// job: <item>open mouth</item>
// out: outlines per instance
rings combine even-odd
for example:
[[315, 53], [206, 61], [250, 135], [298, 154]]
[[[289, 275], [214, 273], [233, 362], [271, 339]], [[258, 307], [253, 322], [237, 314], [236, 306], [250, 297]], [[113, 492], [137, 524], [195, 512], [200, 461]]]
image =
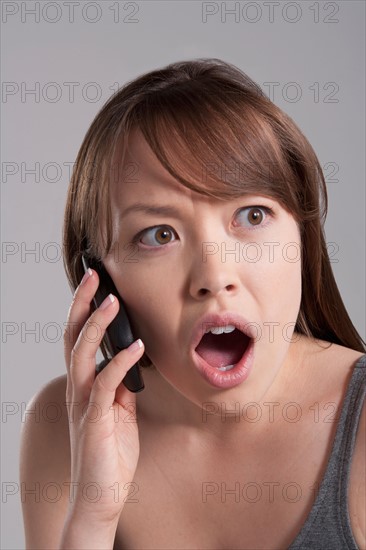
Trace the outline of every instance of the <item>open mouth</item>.
[[214, 334], [210, 332], [205, 333], [197, 347], [195, 349], [196, 353], [202, 357], [210, 366], [221, 371], [229, 371], [238, 363], [247, 349], [251, 340], [252, 339], [236, 328], [230, 332], [224, 332], [220, 334]]

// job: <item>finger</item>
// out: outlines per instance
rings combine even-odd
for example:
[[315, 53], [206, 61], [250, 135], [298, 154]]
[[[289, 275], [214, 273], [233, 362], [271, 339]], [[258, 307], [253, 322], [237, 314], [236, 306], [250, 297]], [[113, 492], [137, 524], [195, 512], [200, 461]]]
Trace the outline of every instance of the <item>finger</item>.
[[71, 305], [68, 312], [67, 320], [64, 332], [64, 353], [67, 370], [69, 374], [71, 359], [71, 352], [83, 327], [91, 313], [91, 302], [99, 284], [99, 278], [97, 272], [90, 269], [91, 274], [86, 274], [75, 291]]
[[93, 386], [91, 390], [89, 403], [95, 403], [101, 411], [103, 416], [107, 414], [115, 401], [117, 389], [119, 402], [123, 407], [126, 407], [126, 414], [130, 415], [131, 411], [128, 409], [127, 404], [134, 404], [136, 399], [136, 394], [130, 391], [121, 383], [127, 372], [142, 356], [144, 352], [144, 345], [139, 338], [127, 348], [118, 353], [110, 362], [96, 377]]
[[97, 352], [107, 328], [119, 311], [119, 302], [116, 297], [110, 294], [102, 303], [99, 307], [87, 320], [81, 330], [74, 346], [71, 351], [70, 374], [70, 378], [73, 389], [73, 398], [84, 401], [89, 399], [91, 389], [95, 379], [96, 359]]

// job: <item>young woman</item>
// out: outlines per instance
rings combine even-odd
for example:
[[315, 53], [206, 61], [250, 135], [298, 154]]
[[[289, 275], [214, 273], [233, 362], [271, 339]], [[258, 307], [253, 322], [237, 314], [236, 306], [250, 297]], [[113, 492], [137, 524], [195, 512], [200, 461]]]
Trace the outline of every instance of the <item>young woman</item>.
[[[58, 423], [28, 420], [23, 429], [20, 474], [25, 487], [37, 483], [43, 489], [40, 500], [22, 499], [27, 548], [120, 549], [194, 549], [365, 548], [365, 492], [366, 364], [365, 345], [348, 316], [332, 273], [322, 229], [327, 211], [327, 193], [321, 167], [310, 144], [290, 118], [274, 105], [242, 71], [215, 58], [175, 63], [137, 78], [112, 96], [93, 121], [78, 154], [67, 199], [64, 229], [64, 256], [66, 272], [74, 293], [65, 334], [66, 375], [53, 380], [35, 395], [28, 407], [56, 402], [64, 412]], [[112, 357], [101, 339], [120, 309], [117, 292], [127, 310], [136, 343]], [[96, 268], [84, 274], [81, 255], [101, 262], [118, 290], [95, 311], [91, 306], [100, 281]], [[136, 361], [140, 361], [145, 388], [139, 393], [130, 392], [121, 381]], [[100, 345], [105, 358], [104, 367], [96, 376], [96, 353]], [[47, 496], [49, 487], [57, 489], [58, 499]]]

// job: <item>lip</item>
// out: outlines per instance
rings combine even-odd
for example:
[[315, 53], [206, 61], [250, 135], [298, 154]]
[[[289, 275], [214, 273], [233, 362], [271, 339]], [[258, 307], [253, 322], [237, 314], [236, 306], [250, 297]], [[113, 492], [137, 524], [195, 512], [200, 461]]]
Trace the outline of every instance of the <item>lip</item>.
[[[192, 332], [192, 341], [190, 349], [191, 358], [196, 368], [201, 375], [207, 382], [215, 387], [223, 389], [233, 387], [243, 382], [249, 375], [254, 362], [254, 347], [255, 339], [257, 335], [254, 327], [249, 321], [239, 314], [232, 312], [206, 314], [197, 321]], [[224, 326], [227, 325], [232, 325], [245, 334], [251, 339], [246, 350], [241, 358], [230, 371], [221, 371], [208, 364], [195, 350], [207, 329], [214, 326]]]

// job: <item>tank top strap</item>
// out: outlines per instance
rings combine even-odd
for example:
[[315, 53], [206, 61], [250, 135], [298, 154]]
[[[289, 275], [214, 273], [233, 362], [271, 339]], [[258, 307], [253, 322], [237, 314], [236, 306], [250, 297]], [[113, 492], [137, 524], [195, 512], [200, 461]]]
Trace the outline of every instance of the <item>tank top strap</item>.
[[356, 439], [357, 430], [366, 393], [366, 354], [359, 358], [354, 367], [351, 375], [338, 419], [338, 423], [331, 452], [325, 472], [312, 508], [300, 532], [289, 548], [289, 550], [310, 549], [321, 549], [341, 550], [346, 549], [359, 550], [353, 536], [348, 509], [348, 489], [351, 463]]

